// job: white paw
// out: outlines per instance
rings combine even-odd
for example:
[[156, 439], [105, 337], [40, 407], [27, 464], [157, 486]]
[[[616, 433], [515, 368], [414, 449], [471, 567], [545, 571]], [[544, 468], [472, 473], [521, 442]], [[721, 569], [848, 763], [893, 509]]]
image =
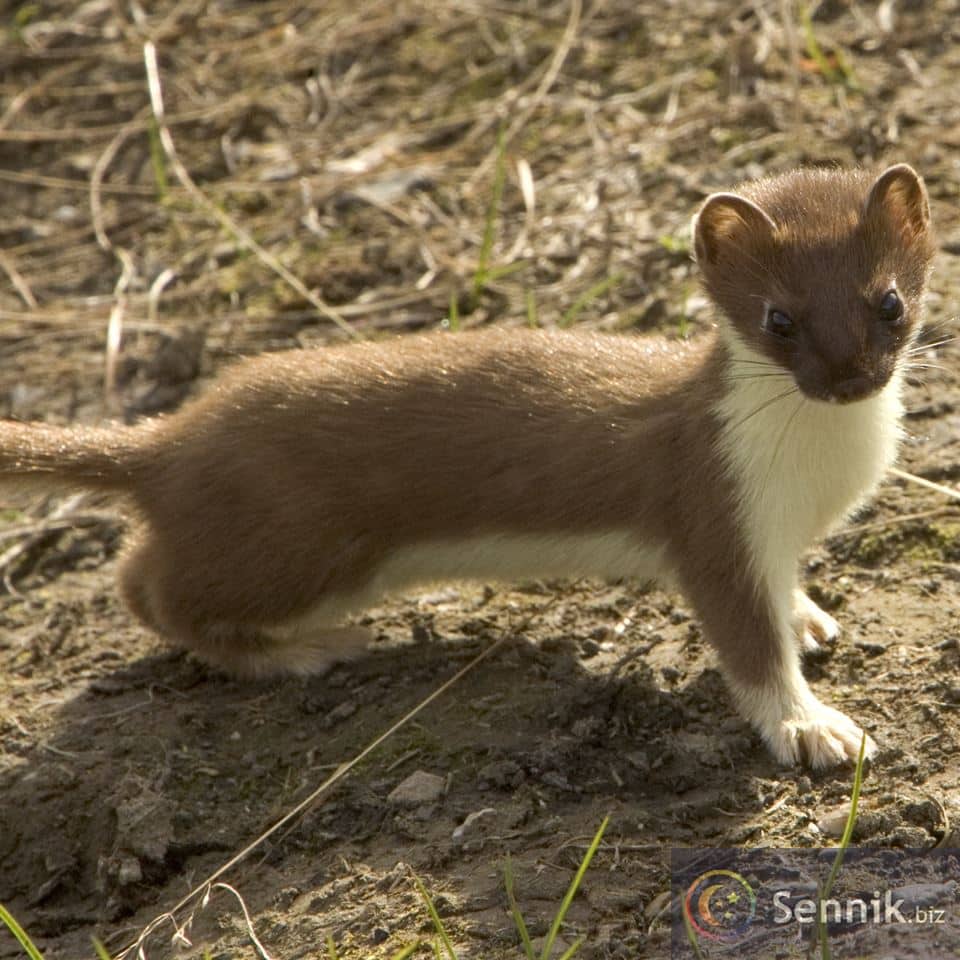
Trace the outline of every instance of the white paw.
[[[821, 769], [857, 761], [864, 733], [860, 727], [844, 714], [812, 698], [799, 705], [784, 718], [764, 725], [761, 733], [780, 763], [792, 765], [801, 763], [814, 769]], [[868, 759], [876, 753], [876, 744], [868, 735], [864, 754]]]
[[840, 633], [840, 625], [832, 616], [824, 611], [801, 590], [796, 590], [794, 597], [794, 615], [797, 622], [800, 639], [800, 647], [803, 652], [810, 653], [818, 651], [822, 642], [831, 643], [837, 639]]
[[813, 654], [817, 653], [822, 649], [819, 642], [813, 634], [808, 628], [804, 627], [800, 637], [800, 649], [802, 654]]

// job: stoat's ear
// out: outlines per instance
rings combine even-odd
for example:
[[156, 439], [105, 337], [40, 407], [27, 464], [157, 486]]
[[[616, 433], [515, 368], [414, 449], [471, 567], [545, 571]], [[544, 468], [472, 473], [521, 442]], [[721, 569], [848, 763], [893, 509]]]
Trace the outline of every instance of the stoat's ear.
[[865, 220], [885, 223], [900, 231], [905, 239], [909, 241], [926, 233], [929, 227], [930, 215], [928, 196], [922, 179], [908, 164], [897, 164], [886, 169], [873, 184], [865, 203]]
[[694, 248], [697, 261], [702, 264], [717, 263], [725, 249], [733, 251], [759, 239], [770, 239], [777, 229], [776, 225], [766, 212], [749, 200], [732, 193], [715, 193], [708, 198], [695, 216], [693, 223]]

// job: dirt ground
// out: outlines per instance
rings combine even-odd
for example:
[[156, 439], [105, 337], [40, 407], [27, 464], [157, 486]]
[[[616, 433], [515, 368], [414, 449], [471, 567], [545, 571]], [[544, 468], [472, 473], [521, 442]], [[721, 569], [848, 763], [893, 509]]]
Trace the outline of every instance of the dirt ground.
[[[237, 355], [343, 341], [343, 324], [365, 337], [396, 336], [450, 321], [458, 324], [579, 324], [656, 336], [700, 336], [711, 322], [689, 254], [688, 219], [708, 192], [799, 164], [911, 162], [926, 176], [941, 243], [929, 308], [931, 345], [951, 333], [960, 286], [960, 123], [958, 3], [814, 3], [808, 28], [792, 3], [475, 0], [267, 2], [39, 3], [6, 6], [0, 22], [0, 415], [86, 424], [171, 410]], [[0, 896], [49, 959], [92, 957], [91, 935], [114, 953], [493, 641], [503, 645], [380, 747], [330, 793], [224, 877], [242, 897], [263, 946], [282, 960], [324, 956], [329, 935], [343, 958], [386, 958], [432, 930], [411, 871], [429, 888], [462, 959], [521, 956], [504, 889], [502, 862], [511, 855], [518, 898], [534, 938], [542, 937], [600, 820], [611, 824], [560, 936], [589, 959], [669, 956], [670, 848], [826, 845], [817, 824], [850, 795], [850, 770], [818, 776], [779, 767], [732, 708], [710, 652], [681, 597], [629, 585], [582, 582], [442, 586], [369, 612], [378, 640], [369, 658], [312, 681], [239, 683], [165, 648], [122, 609], [113, 585], [123, 517], [108, 503], [4, 494], [0, 534]], [[960, 624], [960, 511], [942, 494], [890, 477], [873, 504], [804, 561], [809, 591], [843, 623], [843, 637], [806, 669], [817, 693], [866, 725], [881, 747], [864, 785], [859, 841], [913, 849], [948, 843], [960, 813]], [[946, 343], [911, 377], [902, 467], [941, 484], [960, 481], [960, 349]], [[169, 922], [144, 943], [147, 956], [255, 957], [239, 902], [224, 889], [176, 914], [194, 946], [175, 947]], [[180, 158], [210, 206], [180, 183], [153, 122], [142, 49], [155, 43], [168, 123]], [[326, 312], [290, 286], [216, 218], [226, 213], [328, 305]], [[417, 770], [442, 778], [439, 787], [407, 801], [390, 793]], [[504, 131], [504, 184], [494, 216], [498, 129]], [[905, 939], [889, 956], [934, 958]], [[13, 938], [0, 931], [0, 958], [21, 955]]]

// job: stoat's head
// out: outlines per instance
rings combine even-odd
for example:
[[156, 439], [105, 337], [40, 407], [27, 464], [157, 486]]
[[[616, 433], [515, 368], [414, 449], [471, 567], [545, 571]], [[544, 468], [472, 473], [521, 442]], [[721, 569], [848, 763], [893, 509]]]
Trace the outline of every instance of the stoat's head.
[[815, 400], [846, 403], [864, 399], [885, 387], [919, 331], [925, 286], [934, 251], [927, 194], [922, 179], [907, 164], [897, 164], [875, 177], [862, 171], [802, 170], [748, 184], [734, 193], [717, 193], [708, 198], [694, 219], [695, 252], [707, 293], [720, 310], [723, 329], [742, 351], [757, 357], [753, 369], [760, 373], [764, 361], [789, 372], [804, 395]]

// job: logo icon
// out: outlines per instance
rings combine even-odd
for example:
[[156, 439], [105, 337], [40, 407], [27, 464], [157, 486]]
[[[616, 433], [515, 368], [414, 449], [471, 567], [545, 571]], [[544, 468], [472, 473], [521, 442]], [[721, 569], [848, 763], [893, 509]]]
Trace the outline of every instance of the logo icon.
[[722, 943], [731, 943], [740, 938], [750, 926], [756, 914], [756, 897], [749, 883], [738, 872], [722, 869], [716, 869], [704, 873], [697, 877], [688, 888], [684, 899], [683, 908], [688, 921], [699, 936]]

